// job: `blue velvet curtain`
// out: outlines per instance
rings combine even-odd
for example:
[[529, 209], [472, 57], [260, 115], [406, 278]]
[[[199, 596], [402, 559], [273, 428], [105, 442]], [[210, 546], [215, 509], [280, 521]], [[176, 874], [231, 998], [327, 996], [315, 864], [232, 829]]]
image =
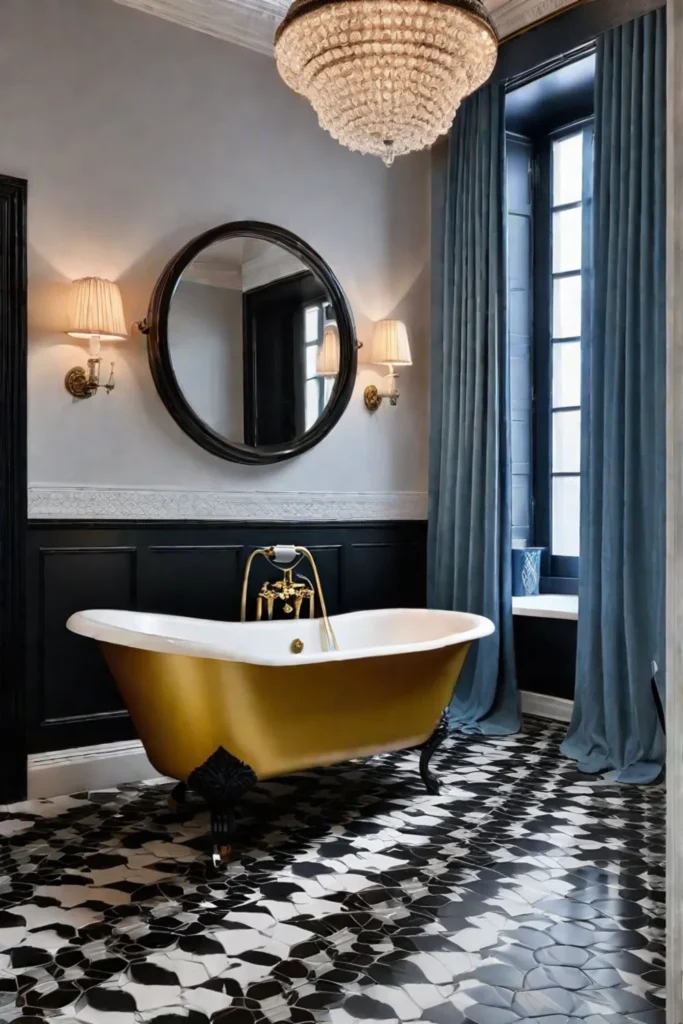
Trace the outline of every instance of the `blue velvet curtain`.
[[509, 379], [505, 300], [504, 163], [505, 157], [504, 96], [499, 86], [488, 86], [467, 100], [458, 113], [450, 135], [447, 156], [435, 169], [432, 266], [433, 270], [428, 594], [431, 606], [483, 614], [495, 622], [496, 635], [474, 644], [450, 708], [451, 726], [475, 733], [504, 734], [517, 731], [520, 723], [512, 641], [511, 578], [511, 488], [509, 418]]
[[605, 34], [598, 42], [596, 93], [594, 219], [594, 310], [592, 335], [584, 343], [584, 383], [582, 436], [582, 505], [577, 680], [574, 715], [563, 749], [587, 773], [613, 769], [621, 781], [648, 782], [659, 775], [664, 751], [651, 689], [652, 662], [663, 666], [665, 563], [665, 216], [666, 20], [663, 8]]

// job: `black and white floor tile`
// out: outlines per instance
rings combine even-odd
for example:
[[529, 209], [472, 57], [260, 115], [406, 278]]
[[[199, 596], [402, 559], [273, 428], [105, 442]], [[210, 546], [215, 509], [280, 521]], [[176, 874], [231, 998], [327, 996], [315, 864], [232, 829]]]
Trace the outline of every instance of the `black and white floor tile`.
[[512, 738], [451, 740], [434, 762], [445, 783], [441, 797], [426, 796], [417, 774], [417, 755], [403, 753], [303, 774], [259, 786], [243, 804], [236, 857], [223, 874], [213, 870], [207, 856], [207, 817], [200, 807], [173, 816], [165, 807], [170, 786], [146, 784], [19, 805], [0, 813], [0, 1022], [66, 1021], [87, 1024], [222, 1024], [427, 1021], [433, 1024], [664, 1024], [664, 797], [662, 787], [593, 786], [559, 755], [561, 727], [528, 718], [523, 734]]

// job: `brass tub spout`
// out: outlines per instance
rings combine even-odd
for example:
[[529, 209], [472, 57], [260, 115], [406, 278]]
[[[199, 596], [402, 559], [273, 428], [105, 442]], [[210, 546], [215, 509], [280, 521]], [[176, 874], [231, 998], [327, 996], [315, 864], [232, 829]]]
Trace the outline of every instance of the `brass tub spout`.
[[[276, 601], [282, 601], [285, 614], [294, 613], [295, 620], [299, 618], [304, 601], [308, 602], [309, 618], [313, 618], [315, 614], [315, 588], [319, 599], [322, 618], [322, 645], [324, 651], [339, 650], [337, 639], [328, 616], [321, 580], [315, 560], [309, 549], [297, 546], [292, 549], [295, 555], [301, 556], [292, 566], [281, 569], [284, 578], [275, 583], [265, 582], [262, 586], [256, 599], [256, 621], [262, 621], [264, 602], [268, 619], [272, 619]], [[274, 547], [256, 549], [249, 555], [244, 574], [241, 598], [241, 622], [247, 622], [247, 603], [249, 579], [253, 561], [259, 555], [265, 557], [270, 563], [274, 562], [277, 553]], [[315, 583], [314, 588], [305, 577], [300, 577], [306, 582], [295, 582], [293, 575], [294, 570], [305, 557], [310, 563]]]

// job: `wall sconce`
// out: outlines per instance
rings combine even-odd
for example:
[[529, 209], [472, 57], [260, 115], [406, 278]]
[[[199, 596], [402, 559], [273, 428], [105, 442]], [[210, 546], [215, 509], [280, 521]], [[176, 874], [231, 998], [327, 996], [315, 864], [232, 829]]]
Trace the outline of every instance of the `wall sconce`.
[[101, 342], [125, 340], [128, 335], [126, 327], [120, 290], [116, 283], [98, 278], [85, 278], [74, 282], [74, 306], [71, 329], [67, 333], [72, 337], [89, 340], [90, 357], [87, 362], [88, 370], [80, 366], [74, 367], [65, 375], [65, 388], [75, 398], [82, 399], [92, 397], [102, 386], [109, 394], [114, 388], [114, 365], [112, 361], [109, 381], [105, 384], [100, 384], [100, 354]]
[[381, 405], [383, 398], [388, 398], [392, 406], [396, 405], [400, 396], [396, 386], [397, 375], [394, 366], [411, 366], [412, 361], [407, 330], [403, 322], [396, 320], [385, 320], [375, 324], [373, 333], [370, 362], [381, 365], [387, 365], [390, 371], [383, 379], [385, 383], [379, 389], [374, 385], [369, 385], [364, 392], [364, 399], [367, 409], [372, 412], [376, 411]]
[[318, 376], [327, 377], [335, 377], [339, 374], [340, 358], [340, 351], [338, 331], [335, 323], [330, 322], [325, 325], [322, 345], [318, 353], [316, 364], [316, 369]]

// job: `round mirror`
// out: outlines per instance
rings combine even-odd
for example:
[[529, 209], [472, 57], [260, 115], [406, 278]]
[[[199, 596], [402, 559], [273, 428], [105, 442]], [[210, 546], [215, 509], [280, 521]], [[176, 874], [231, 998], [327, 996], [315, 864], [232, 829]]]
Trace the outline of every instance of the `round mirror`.
[[215, 228], [190, 242], [169, 263], [157, 284], [150, 307], [148, 348], [151, 369], [160, 396], [178, 424], [207, 451], [232, 461], [255, 464], [271, 463], [299, 455], [317, 444], [339, 420], [352, 393], [356, 371], [357, 347], [352, 316], [342, 289], [324, 260], [300, 239], [281, 228], [256, 222], [239, 222]]

